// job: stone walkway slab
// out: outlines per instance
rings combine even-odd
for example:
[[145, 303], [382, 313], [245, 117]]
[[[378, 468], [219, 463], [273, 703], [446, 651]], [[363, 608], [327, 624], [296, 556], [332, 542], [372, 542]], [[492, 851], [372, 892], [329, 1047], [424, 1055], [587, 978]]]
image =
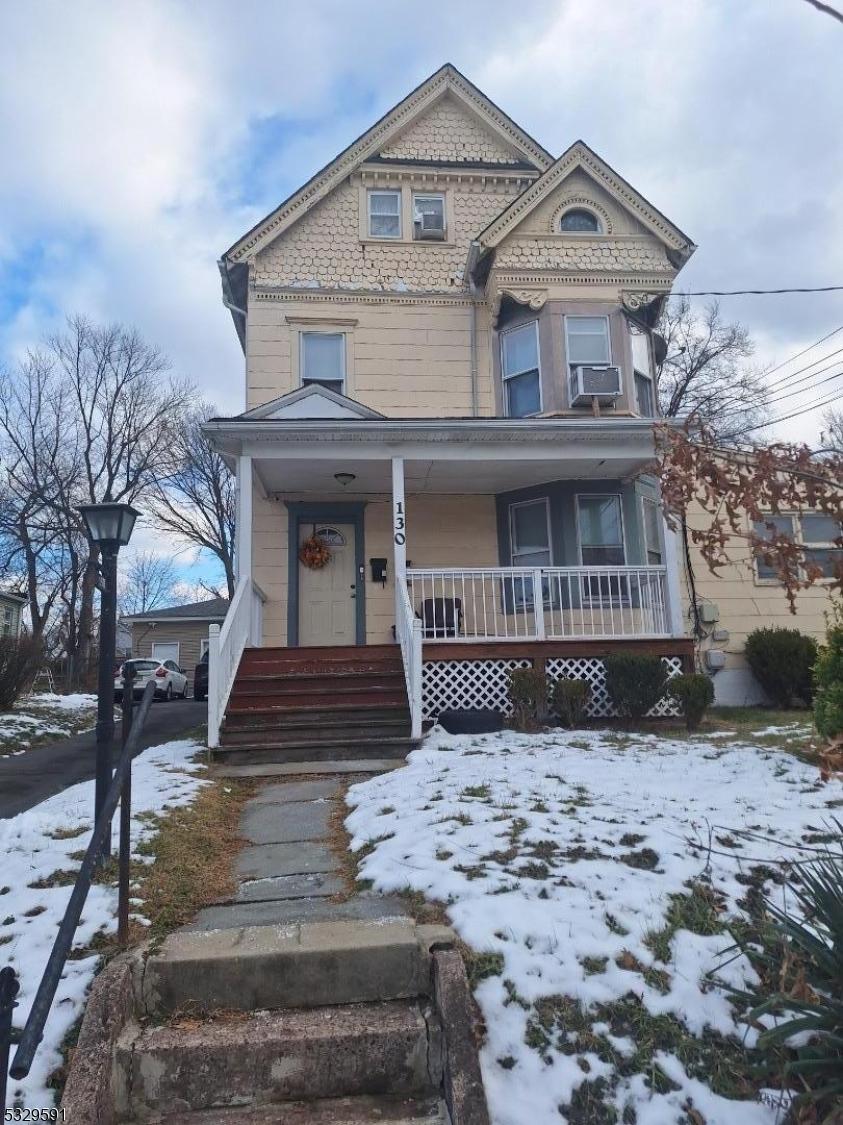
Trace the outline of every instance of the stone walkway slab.
[[330, 873], [313, 873], [264, 878], [243, 882], [239, 885], [234, 901], [241, 902], [269, 901], [291, 899], [328, 897], [339, 894], [346, 888], [342, 878]]
[[337, 859], [325, 844], [311, 842], [306, 849], [295, 843], [287, 842], [246, 847], [236, 858], [235, 873], [239, 879], [243, 880], [302, 874], [334, 872], [337, 868]]
[[258, 792], [250, 803], [255, 805], [264, 804], [286, 804], [292, 802], [323, 800], [333, 800], [340, 795], [342, 783], [336, 779], [327, 778], [310, 781], [290, 782], [265, 786]]
[[366, 893], [339, 903], [317, 898], [310, 898], [265, 902], [244, 902], [209, 907], [199, 912], [195, 921], [184, 928], [188, 931], [207, 931], [258, 926], [286, 925], [303, 922], [358, 921], [376, 921], [406, 917], [408, 912], [402, 900], [396, 897]]
[[324, 800], [280, 803], [248, 802], [241, 817], [241, 830], [244, 837], [252, 844], [267, 844], [302, 841], [316, 841], [328, 837], [331, 808], [331, 803]]
[[404, 760], [390, 759], [357, 760], [329, 762], [325, 761], [281, 763], [277, 764], [258, 764], [247, 766], [226, 765], [220, 764], [212, 768], [212, 775], [223, 777], [291, 777], [315, 775], [376, 774], [400, 768], [405, 764]]

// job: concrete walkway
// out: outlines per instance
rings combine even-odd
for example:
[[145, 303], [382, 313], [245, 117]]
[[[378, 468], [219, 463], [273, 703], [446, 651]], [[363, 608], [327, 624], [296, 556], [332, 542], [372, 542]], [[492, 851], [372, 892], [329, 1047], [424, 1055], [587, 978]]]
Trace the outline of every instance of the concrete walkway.
[[267, 784], [245, 805], [240, 830], [248, 842], [236, 862], [237, 890], [233, 898], [202, 910], [187, 930], [211, 930], [303, 922], [364, 921], [407, 916], [407, 910], [400, 898], [365, 892], [356, 893], [341, 901], [336, 898], [348, 890], [339, 859], [332, 851], [329, 843], [331, 817], [343, 790], [342, 780], [334, 777]]

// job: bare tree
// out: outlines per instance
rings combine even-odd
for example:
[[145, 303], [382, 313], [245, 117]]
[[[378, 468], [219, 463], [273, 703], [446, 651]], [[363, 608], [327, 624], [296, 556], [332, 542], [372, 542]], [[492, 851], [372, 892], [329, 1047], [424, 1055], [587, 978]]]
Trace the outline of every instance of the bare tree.
[[118, 602], [121, 614], [128, 616], [157, 609], [176, 600], [176, 572], [172, 559], [149, 551], [143, 551], [135, 554], [123, 572]]
[[236, 494], [234, 477], [220, 455], [212, 449], [201, 432], [201, 424], [216, 413], [208, 403], [200, 403], [184, 417], [181, 425], [172, 437], [150, 505], [154, 520], [162, 530], [176, 535], [215, 556], [223, 568], [229, 598], [233, 597], [235, 586], [233, 555], [234, 551]]
[[843, 411], [830, 409], [823, 414], [823, 435], [821, 444], [827, 449], [843, 455]]
[[659, 368], [659, 397], [662, 414], [668, 417], [685, 416], [691, 426], [704, 426], [714, 433], [720, 444], [731, 445], [741, 440], [748, 427], [763, 421], [767, 415], [767, 394], [764, 371], [748, 364], [754, 352], [754, 345], [746, 328], [738, 323], [727, 323], [722, 319], [718, 302], [713, 302], [700, 311], [694, 309], [687, 298], [677, 298], [667, 303], [659, 329], [666, 343], [666, 354]]
[[178, 430], [190, 387], [172, 377], [166, 360], [133, 330], [118, 326], [96, 326], [80, 316], [69, 319], [65, 331], [54, 336], [3, 377], [0, 387], [0, 564], [26, 584], [33, 631], [41, 634], [52, 621], [70, 660], [80, 665], [91, 652], [99, 561], [97, 552], [88, 542], [77, 510], [80, 504], [108, 501], [141, 502], [151, 490], [165, 453]]

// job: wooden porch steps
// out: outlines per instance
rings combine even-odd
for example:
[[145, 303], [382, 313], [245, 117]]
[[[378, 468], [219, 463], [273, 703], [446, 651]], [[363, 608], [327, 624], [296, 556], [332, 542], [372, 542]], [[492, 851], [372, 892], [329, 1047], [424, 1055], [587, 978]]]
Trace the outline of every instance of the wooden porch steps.
[[244, 651], [220, 730], [220, 745], [214, 752], [215, 760], [231, 765], [266, 765], [318, 761], [391, 760], [404, 758], [412, 747], [410, 715], [400, 649], [395, 645], [354, 648], [251, 648]]

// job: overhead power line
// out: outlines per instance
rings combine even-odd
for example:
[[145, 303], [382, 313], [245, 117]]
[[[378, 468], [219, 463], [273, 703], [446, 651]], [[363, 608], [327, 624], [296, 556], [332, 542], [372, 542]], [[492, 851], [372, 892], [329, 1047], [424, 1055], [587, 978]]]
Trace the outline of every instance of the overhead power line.
[[817, 389], [827, 383], [839, 378], [843, 375], [843, 369], [839, 369], [832, 374], [827, 376], [816, 383], [780, 394], [768, 400], [765, 405], [772, 405], [797, 395], [805, 395]]
[[673, 293], [672, 296], [681, 297], [712, 296], [766, 295], [818, 293], [843, 291], [843, 285], [831, 285], [833, 286], [809, 287], [795, 287], [764, 289], [746, 289], [723, 291], [690, 291]]
[[843, 331], [843, 324], [830, 332], [796, 354], [774, 366], [765, 373], [769, 375], [800, 358], [807, 353], [834, 336]]
[[836, 391], [829, 397], [825, 399], [811, 404], [791, 413], [745, 428], [740, 432], [747, 433], [773, 426], [789, 420], [825, 406], [829, 406], [843, 397], [843, 393]]
[[[781, 378], [766, 386], [766, 392], [778, 394], [782, 390], [806, 382], [835, 368], [843, 361], [838, 359], [832, 363], [813, 371], [808, 370], [815, 364], [809, 365]], [[843, 352], [842, 348], [814, 362], [819, 363]], [[799, 374], [805, 370], [809, 374]], [[794, 377], [800, 375], [799, 379]]]

